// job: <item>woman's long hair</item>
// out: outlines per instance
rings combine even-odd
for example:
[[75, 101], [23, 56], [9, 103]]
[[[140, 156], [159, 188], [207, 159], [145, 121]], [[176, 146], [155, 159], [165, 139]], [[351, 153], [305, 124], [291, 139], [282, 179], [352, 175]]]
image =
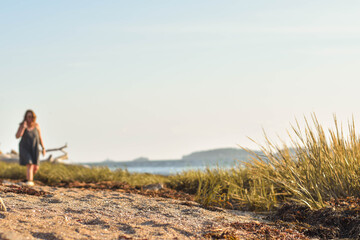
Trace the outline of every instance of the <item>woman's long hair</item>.
[[36, 115], [33, 110], [27, 110], [24, 116], [24, 120], [22, 121], [26, 121], [26, 117], [28, 113], [31, 113], [33, 117], [32, 120], [32, 124], [36, 122]]

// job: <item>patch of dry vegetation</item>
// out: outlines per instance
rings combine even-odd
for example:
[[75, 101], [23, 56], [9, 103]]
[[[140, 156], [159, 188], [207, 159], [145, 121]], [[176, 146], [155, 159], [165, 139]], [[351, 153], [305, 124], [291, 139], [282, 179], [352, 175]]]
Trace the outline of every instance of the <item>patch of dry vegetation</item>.
[[[48, 163], [42, 163], [39, 172], [35, 175], [35, 179], [49, 185], [60, 183], [78, 182], [95, 183], [104, 181], [125, 182], [135, 186], [138, 186], [155, 183], [163, 183], [167, 178], [164, 176], [158, 175], [134, 173], [132, 174], [125, 170], [119, 169], [115, 171], [111, 171], [108, 167], [95, 167], [89, 168], [79, 165], [56, 164]], [[26, 179], [26, 168], [15, 163], [8, 163], [0, 162], [0, 178], [9, 179]]]
[[[89, 183], [93, 182], [110, 181], [124, 182], [138, 186], [155, 183], [162, 183], [174, 189], [197, 195], [195, 200], [206, 206], [214, 206], [261, 211], [275, 209], [285, 202], [296, 202], [307, 206], [312, 209], [323, 208], [328, 200], [350, 197], [360, 197], [360, 140], [356, 134], [354, 122], [348, 123], [348, 131], [346, 135], [334, 116], [335, 128], [326, 132], [313, 114], [311, 124], [306, 120], [305, 129], [301, 129], [298, 123], [292, 127], [293, 133], [288, 135], [292, 138], [292, 144], [288, 146], [284, 144], [280, 146], [274, 144], [266, 137], [266, 145], [261, 147], [263, 154], [259, 155], [253, 152], [249, 151], [253, 156], [253, 161], [237, 166], [229, 170], [219, 169], [202, 171], [189, 171], [171, 176], [163, 176], [147, 174], [136, 174], [120, 169], [113, 172], [106, 167], [98, 167], [88, 168], [81, 166], [43, 163], [35, 179], [47, 184], [76, 181]], [[15, 164], [0, 163], [0, 178], [25, 179], [25, 168]]]
[[301, 129], [298, 123], [292, 127], [293, 135], [289, 134], [293, 143], [289, 147], [285, 144], [279, 146], [274, 144], [266, 136], [266, 146], [260, 146], [263, 154], [259, 155], [251, 151], [253, 158], [251, 162], [245, 163], [245, 167], [238, 166], [230, 170], [215, 169], [204, 172], [198, 171], [190, 171], [170, 177], [169, 185], [174, 188], [197, 194], [198, 201], [205, 205], [214, 205], [262, 211], [275, 209], [285, 202], [297, 202], [313, 209], [323, 208], [328, 200], [350, 197], [360, 197], [360, 140], [356, 133], [354, 121], [348, 124], [348, 131], [346, 135], [334, 116], [335, 129], [326, 132], [313, 114], [311, 124], [305, 119], [306, 123], [305, 128]]

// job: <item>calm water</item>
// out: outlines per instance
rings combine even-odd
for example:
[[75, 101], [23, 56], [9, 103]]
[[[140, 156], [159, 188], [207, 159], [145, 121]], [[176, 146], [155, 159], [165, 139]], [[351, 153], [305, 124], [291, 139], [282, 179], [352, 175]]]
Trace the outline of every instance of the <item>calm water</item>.
[[97, 164], [90, 164], [93, 165], [101, 165], [109, 167], [112, 171], [120, 168], [122, 169], [126, 169], [130, 172], [135, 173], [146, 173], [166, 175], [170, 175], [178, 173], [189, 170], [205, 170], [207, 167], [211, 169], [219, 167], [223, 169], [227, 169], [233, 167], [239, 163], [235, 160], [219, 161], [204, 161], [198, 160], [194, 161], [186, 160], [161, 160], [157, 161], [135, 162], [105, 162]]

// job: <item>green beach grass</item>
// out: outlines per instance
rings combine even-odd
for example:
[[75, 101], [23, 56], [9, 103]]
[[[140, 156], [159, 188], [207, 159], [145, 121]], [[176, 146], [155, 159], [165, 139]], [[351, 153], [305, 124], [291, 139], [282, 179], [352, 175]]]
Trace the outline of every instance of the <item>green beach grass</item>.
[[326, 206], [326, 202], [332, 199], [351, 197], [360, 197], [360, 140], [356, 133], [354, 121], [348, 123], [346, 134], [334, 115], [334, 129], [329, 129], [325, 131], [314, 114], [310, 122], [305, 118], [306, 126], [302, 129], [297, 122], [289, 135], [291, 139], [290, 146], [283, 144], [279, 146], [273, 143], [265, 136], [266, 144], [260, 147], [263, 154], [259, 156], [255, 152], [249, 151], [252, 155], [252, 162], [245, 163], [245, 168], [239, 167], [227, 171], [220, 169], [203, 172], [195, 171], [187, 172], [171, 177], [170, 186], [174, 188], [196, 193], [198, 201], [206, 205], [233, 206], [257, 211], [272, 210], [287, 202], [295, 202], [306, 205], [312, 209], [316, 209]]
[[[262, 157], [249, 150], [253, 158], [251, 162], [240, 164], [232, 169], [225, 170], [220, 168], [203, 171], [188, 171], [170, 176], [164, 176], [147, 174], [133, 173], [123, 170], [110, 171], [107, 167], [98, 167], [88, 168], [83, 166], [43, 163], [35, 179], [47, 184], [76, 181], [81, 182], [120, 181], [136, 186], [156, 183], [162, 183], [171, 188], [194, 194], [198, 202], [206, 206], [213, 206], [260, 211], [267, 211], [275, 209], [285, 202], [296, 202], [307, 206], [313, 209], [317, 209], [326, 206], [326, 201], [353, 196], [360, 197], [360, 140], [356, 134], [354, 121], [348, 124], [348, 130], [346, 135], [334, 116], [335, 129], [325, 131], [313, 114], [311, 123], [305, 119], [306, 123], [304, 129], [301, 129], [298, 123], [292, 128], [290, 147], [285, 144], [279, 146], [274, 144], [265, 136], [266, 142], [265, 146], [261, 146]], [[0, 162], [0, 178], [17, 179], [25, 179], [25, 168], [15, 164]]]
[[[42, 163], [41, 166], [34, 179], [50, 185], [53, 184], [65, 182], [79, 182], [94, 183], [104, 181], [109, 181], [126, 182], [135, 186], [140, 186], [155, 183], [164, 183], [167, 178], [164, 176], [158, 175], [134, 173], [130, 174], [127, 170], [120, 169], [112, 172], [108, 167], [94, 167], [90, 168], [79, 165], [58, 164], [46, 163]], [[9, 179], [26, 179], [26, 167], [20, 165], [15, 163], [8, 163], [0, 162], [0, 178]]]

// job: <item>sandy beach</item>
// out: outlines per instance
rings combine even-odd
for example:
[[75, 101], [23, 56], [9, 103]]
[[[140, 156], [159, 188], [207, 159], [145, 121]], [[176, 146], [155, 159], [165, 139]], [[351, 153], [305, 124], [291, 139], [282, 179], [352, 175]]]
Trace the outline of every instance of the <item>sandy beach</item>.
[[[232, 210], [218, 209], [206, 209], [194, 201], [181, 199], [174, 199], [154, 196], [147, 196], [122, 189], [108, 190], [102, 189], [70, 188], [45, 186], [25, 187], [6, 181], [1, 186], [0, 196], [3, 200], [7, 208], [7, 212], [0, 212], [0, 239], [198, 239], [227, 238], [231, 236], [235, 239], [250, 239], [267, 238], [258, 231], [248, 230], [257, 226], [263, 226], [262, 220], [252, 213]], [[287, 233], [275, 230], [289, 239], [296, 239], [297, 233]]]

